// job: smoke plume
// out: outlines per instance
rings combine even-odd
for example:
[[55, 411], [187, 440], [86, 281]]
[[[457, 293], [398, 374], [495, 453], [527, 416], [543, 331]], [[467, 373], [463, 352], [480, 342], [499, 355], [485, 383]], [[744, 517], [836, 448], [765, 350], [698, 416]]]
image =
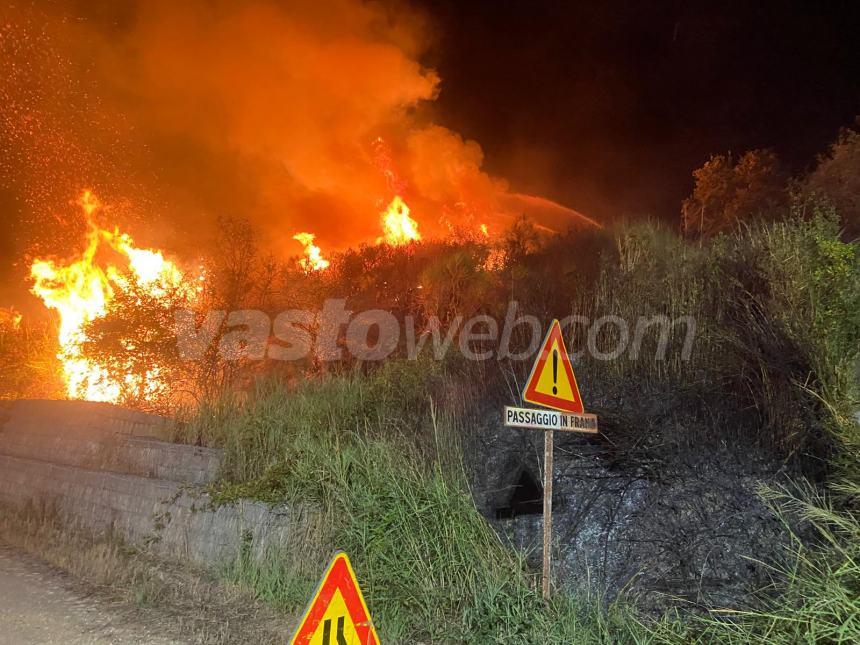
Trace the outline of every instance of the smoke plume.
[[[97, 191], [140, 240], [192, 251], [211, 235], [215, 221], [222, 216], [247, 217], [260, 231], [267, 247], [285, 257], [302, 251], [293, 237], [299, 231], [311, 232], [324, 249], [372, 241], [379, 235], [379, 215], [396, 194], [404, 198], [425, 236], [443, 233], [449, 226], [488, 224], [494, 228], [527, 209], [540, 219], [539, 202], [511, 193], [506, 183], [483, 172], [481, 147], [429, 119], [431, 104], [443, 87], [438, 74], [420, 63], [432, 43], [432, 25], [424, 15], [406, 6], [346, 0], [309, 0], [233, 2], [222, 0], [141, 0], [131, 3], [46, 3], [8, 9], [0, 51], [7, 73], [0, 83], [3, 145], [0, 179], [3, 186], [3, 208], [34, 226], [23, 233], [40, 252], [68, 232], [74, 210], [68, 203], [84, 186]], [[577, 213], [551, 204], [552, 218], [582, 222]]]

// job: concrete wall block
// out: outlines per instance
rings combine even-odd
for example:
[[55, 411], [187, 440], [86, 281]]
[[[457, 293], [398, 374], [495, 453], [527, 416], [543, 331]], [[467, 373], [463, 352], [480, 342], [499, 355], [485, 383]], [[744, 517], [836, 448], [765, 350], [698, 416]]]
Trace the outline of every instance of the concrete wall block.
[[124, 436], [91, 430], [88, 435], [84, 436], [63, 430], [52, 429], [50, 433], [36, 432], [27, 424], [14, 423], [5, 425], [0, 432], [0, 454], [82, 467], [91, 470], [103, 470], [137, 475], [145, 477], [197, 484], [209, 483], [217, 478], [221, 462], [221, 451], [212, 449], [169, 443], [149, 438]]
[[4, 405], [0, 420], [4, 430], [8, 428], [21, 430], [28, 429], [36, 433], [48, 434], [62, 432], [77, 434], [108, 433], [128, 436], [151, 437], [162, 436], [169, 422], [162, 417], [124, 409], [111, 404], [81, 401], [29, 400], [17, 400]]
[[163, 429], [166, 420], [105, 404], [71, 401], [14, 401], [0, 404], [0, 502], [15, 506], [52, 501], [69, 520], [94, 533], [112, 531], [128, 541], [174, 557], [186, 558], [205, 566], [216, 566], [237, 558], [245, 549], [254, 557], [263, 557], [270, 549], [286, 544], [296, 523], [303, 520], [287, 507], [271, 508], [261, 502], [243, 501], [213, 509], [209, 498], [198, 486], [215, 479], [221, 464], [221, 451], [166, 443], [153, 438]]

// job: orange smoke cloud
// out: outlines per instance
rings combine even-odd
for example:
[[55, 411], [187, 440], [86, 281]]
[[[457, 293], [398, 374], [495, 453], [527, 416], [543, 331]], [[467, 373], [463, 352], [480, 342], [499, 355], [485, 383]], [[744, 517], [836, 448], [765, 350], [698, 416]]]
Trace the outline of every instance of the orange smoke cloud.
[[378, 202], [391, 200], [386, 178], [373, 161], [372, 143], [379, 135], [394, 141], [403, 140], [414, 127], [409, 112], [421, 102], [434, 99], [440, 82], [435, 72], [423, 67], [412, 57], [423, 49], [414, 14], [388, 14], [378, 6], [351, 0], [324, 2], [302, 0], [290, 3], [289, 12], [267, 1], [244, 4], [221, 2], [148, 2], [140, 5], [137, 22], [126, 38], [132, 49], [120, 58], [118, 82], [133, 96], [131, 109], [137, 109], [146, 129], [158, 129], [206, 149], [216, 159], [237, 159], [252, 187], [251, 212], [238, 212], [269, 229], [267, 233], [283, 238], [283, 230], [313, 228], [325, 246], [341, 246], [378, 235]]
[[[512, 198], [506, 182], [482, 171], [483, 154], [480, 145], [420, 116], [419, 107], [433, 101], [441, 89], [438, 74], [420, 63], [429, 45], [425, 17], [405, 5], [344, 0], [293, 0], [286, 5], [266, 0], [238, 3], [221, 0], [140, 0], [132, 3], [99, 3], [96, 9], [74, 2], [33, 23], [51, 22], [54, 52], [46, 61], [65, 59], [64, 74], [78, 74], [71, 84], [53, 74], [31, 76], [57, 86], [52, 94], [79, 93], [87, 97], [73, 103], [98, 105], [99, 128], [75, 111], [55, 110], [49, 117], [59, 121], [50, 127], [75, 140], [76, 146], [105, 152], [79, 171], [91, 175], [99, 160], [122, 150], [121, 161], [102, 175], [112, 184], [103, 194], [126, 195], [133, 201], [148, 193], [146, 212], [161, 212], [160, 222], [146, 222], [158, 245], [196, 250], [221, 214], [249, 218], [272, 248], [289, 256], [294, 230], [313, 230], [321, 247], [333, 250], [380, 236], [379, 208], [399, 195], [410, 207], [424, 237], [444, 234], [457, 219], [489, 223], [495, 231], [535, 203]], [[90, 176], [79, 176], [76, 184], [91, 182]], [[52, 165], [38, 166], [48, 176]], [[119, 182], [119, 167], [128, 177]]]

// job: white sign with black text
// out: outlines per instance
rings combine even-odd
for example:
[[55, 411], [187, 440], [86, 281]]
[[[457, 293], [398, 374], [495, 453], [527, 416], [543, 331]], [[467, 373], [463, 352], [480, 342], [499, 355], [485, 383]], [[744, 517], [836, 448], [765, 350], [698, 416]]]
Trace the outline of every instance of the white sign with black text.
[[505, 406], [504, 411], [504, 425], [511, 427], [516, 427], [574, 432], [597, 433], [597, 416], [589, 413], [577, 414], [567, 413], [553, 410], [525, 408]]

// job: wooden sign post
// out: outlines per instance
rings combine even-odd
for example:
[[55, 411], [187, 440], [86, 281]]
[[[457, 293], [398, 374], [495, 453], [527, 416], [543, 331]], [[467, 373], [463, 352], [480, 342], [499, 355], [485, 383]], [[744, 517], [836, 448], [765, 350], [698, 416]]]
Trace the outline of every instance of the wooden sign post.
[[553, 462], [554, 431], [597, 433], [597, 415], [585, 413], [582, 401], [563, 338], [558, 320], [554, 320], [544, 341], [523, 392], [523, 400], [552, 409], [523, 408], [508, 406], [504, 407], [504, 424], [508, 426], [544, 430], [543, 531], [542, 596], [548, 600], [551, 594], [550, 575], [551, 571]]
[[545, 600], [550, 599], [551, 546], [552, 542], [552, 495], [553, 473], [553, 456], [554, 430], [544, 430], [544, 475], [543, 498], [543, 530], [542, 595]]

